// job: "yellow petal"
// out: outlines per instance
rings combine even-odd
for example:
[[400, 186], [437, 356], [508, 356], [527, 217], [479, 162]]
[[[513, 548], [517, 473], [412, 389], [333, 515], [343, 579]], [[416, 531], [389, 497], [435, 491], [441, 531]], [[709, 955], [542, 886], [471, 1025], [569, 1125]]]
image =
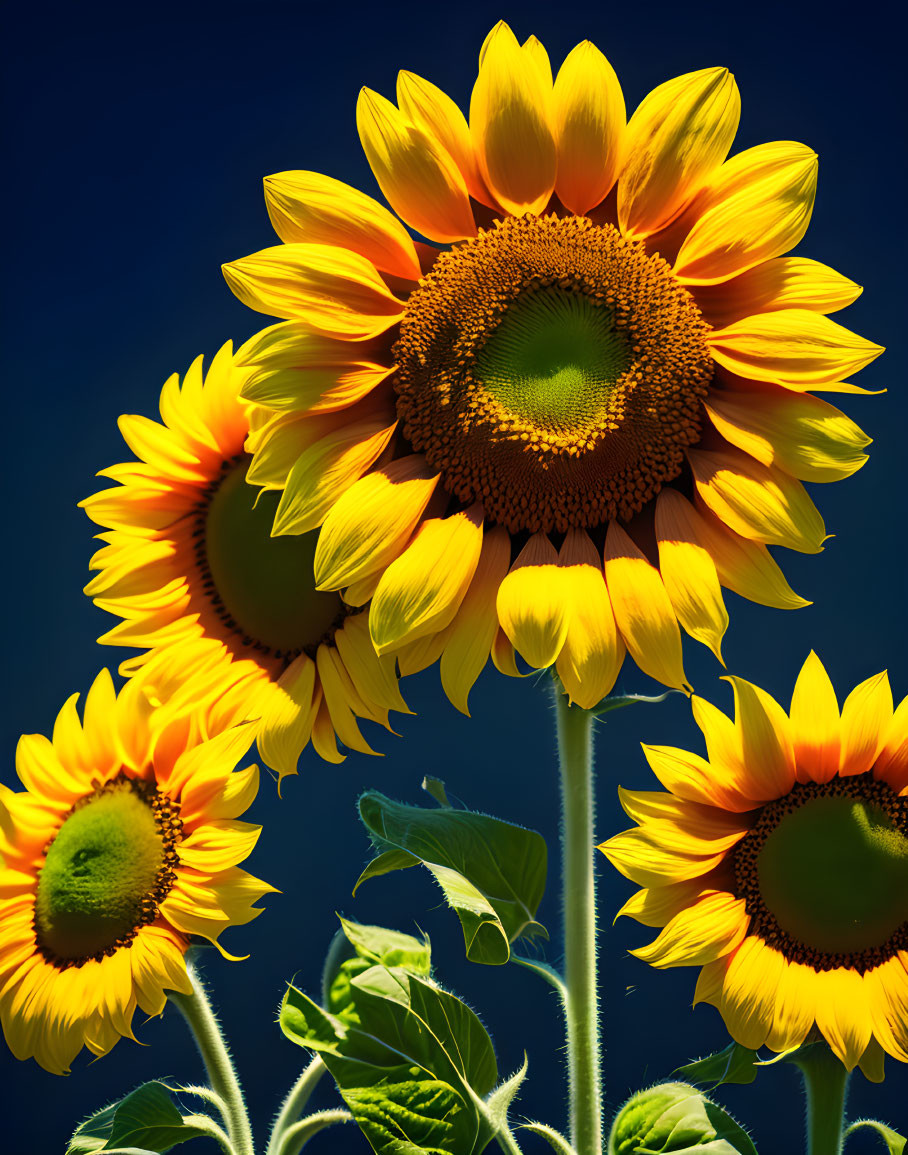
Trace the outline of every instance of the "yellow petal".
[[806, 233], [815, 198], [817, 174], [817, 157], [813, 150], [794, 142], [776, 142], [749, 149], [735, 156], [715, 173], [697, 207], [697, 219], [684, 241], [674, 263], [675, 274], [684, 284], [707, 284], [720, 282], [792, 249]]
[[328, 245], [295, 243], [269, 248], [223, 266], [224, 275], [230, 288], [243, 303], [256, 311], [283, 318], [303, 320], [317, 332], [350, 340], [370, 338], [396, 324], [405, 307], [388, 289], [371, 262], [359, 254]]
[[688, 686], [683, 668], [680, 631], [671, 602], [660, 575], [617, 522], [610, 522], [605, 547], [605, 577], [616, 621], [632, 658], [643, 671], [664, 684], [682, 689]]
[[320, 693], [315, 718], [312, 730], [312, 740], [313, 746], [320, 757], [327, 761], [338, 764], [345, 760], [346, 755], [338, 751], [335, 732], [327, 705]]
[[792, 308], [757, 314], [709, 334], [708, 339], [715, 361], [735, 373], [758, 380], [788, 383], [809, 388], [835, 382], [863, 368], [883, 352], [883, 348], [861, 337], [819, 313], [800, 308]]
[[421, 274], [419, 262], [412, 240], [403, 225], [386, 209], [372, 198], [345, 183], [318, 173], [303, 171], [288, 171], [266, 177], [264, 183], [266, 204], [271, 221], [280, 239], [286, 243], [312, 243], [342, 247], [367, 258], [378, 269], [408, 280], [418, 280]]
[[672, 793], [664, 791], [629, 790], [619, 786], [618, 795], [621, 806], [631, 819], [656, 831], [663, 845], [675, 844], [700, 854], [730, 848], [748, 832], [751, 822], [749, 817], [741, 818], [717, 804], [715, 799], [707, 804], [679, 798]]
[[356, 112], [357, 127], [368, 161], [385, 197], [400, 218], [424, 236], [434, 241], [452, 242], [476, 235], [476, 228], [464, 179], [448, 152], [431, 136], [417, 127], [394, 104], [365, 87], [359, 94]]
[[314, 563], [316, 586], [321, 589], [339, 589], [383, 568], [402, 552], [426, 508], [438, 481], [438, 476], [421, 455], [412, 455], [371, 471], [341, 495], [326, 517], [319, 536]]
[[821, 399], [766, 385], [762, 390], [745, 393], [714, 390], [704, 404], [715, 426], [726, 440], [765, 465], [775, 465], [797, 479], [815, 482], [835, 481], [851, 475], [869, 460], [863, 450], [872, 440], [841, 411]]
[[338, 737], [348, 748], [361, 753], [376, 754], [364, 739], [357, 725], [353, 705], [360, 706], [355, 700], [349, 678], [333, 647], [323, 644], [317, 650], [316, 662], [320, 683], [333, 728]]
[[[740, 787], [743, 776], [737, 762], [708, 762], [694, 753], [671, 747], [644, 745], [642, 748], [648, 764], [664, 787], [678, 798], [708, 806], [720, 807], [733, 813], [743, 813], [757, 807], [759, 803], [742, 792]], [[695, 707], [701, 700], [695, 697], [691, 700]]]
[[626, 112], [622, 90], [614, 69], [602, 53], [590, 41], [583, 41], [571, 51], [560, 68], [554, 86], [553, 120], [557, 147], [557, 174], [555, 190], [562, 204], [573, 213], [583, 215], [602, 201], [614, 185], [620, 168], [622, 138], [625, 130]]
[[774, 1004], [772, 1025], [765, 1044], [774, 1051], [781, 1052], [802, 1044], [814, 1023], [816, 998], [816, 992], [813, 982], [815, 972], [813, 968], [786, 960], [780, 972]]
[[715, 563], [721, 585], [758, 604], [789, 610], [803, 607], [812, 604], [794, 592], [764, 545], [743, 538], [718, 519], [707, 507], [696, 509], [698, 519], [694, 524], [700, 541], [709, 551]]
[[683, 496], [668, 487], [659, 494], [656, 505], [655, 530], [658, 543], [660, 572], [675, 613], [682, 626], [693, 637], [709, 647], [721, 662], [721, 642], [728, 625], [728, 616], [723, 600], [716, 566], [708, 550], [700, 543], [696, 530], [696, 513]]
[[838, 773], [840, 757], [841, 733], [839, 710], [835, 692], [828, 674], [816, 654], [812, 650], [800, 671], [793, 693], [791, 705], [791, 733], [799, 782], [827, 782]]
[[499, 588], [497, 600], [498, 617], [502, 628], [516, 650], [532, 667], [543, 668], [550, 666], [558, 657], [567, 636], [569, 621], [563, 594], [564, 584], [556, 550], [544, 533], [536, 533], [530, 537]]
[[895, 956], [879, 966], [865, 972], [864, 980], [874, 1035], [887, 1052], [901, 1062], [908, 1062], [908, 975], [899, 956]]
[[781, 309], [800, 308], [827, 314], [845, 308], [856, 300], [862, 292], [862, 287], [830, 267], [814, 260], [797, 257], [779, 257], [764, 262], [720, 284], [697, 286], [691, 288], [698, 305], [713, 328], [723, 328], [748, 316]]
[[741, 758], [747, 777], [749, 794], [762, 800], [778, 798], [789, 792], [795, 780], [795, 760], [789, 720], [783, 709], [765, 690], [737, 676], [729, 676], [725, 679], [734, 687], [736, 712], [735, 723], [740, 739]]
[[440, 675], [444, 691], [458, 710], [469, 716], [468, 701], [469, 692], [488, 661], [499, 627], [497, 611], [497, 593], [510, 564], [510, 536], [503, 528], [497, 527], [484, 533], [479, 563], [469, 588], [450, 628], [451, 635], [441, 656]]
[[726, 858], [726, 852], [722, 851], [704, 856], [700, 856], [681, 852], [675, 849], [668, 849], [657, 841], [649, 829], [633, 828], [613, 837], [597, 847], [620, 873], [642, 887], [657, 887], [701, 877], [720, 864]]
[[773, 1023], [776, 987], [784, 966], [784, 959], [780, 953], [770, 948], [758, 937], [752, 936], [745, 939], [728, 962], [722, 986], [720, 1010], [730, 1035], [742, 1046], [755, 1050], [764, 1045]]
[[321, 441], [334, 434], [346, 424], [357, 423], [347, 414], [328, 413], [311, 416], [291, 412], [278, 414], [250, 434], [245, 449], [255, 455], [246, 473], [246, 483], [268, 489], [280, 489], [285, 486], [291, 470], [302, 455]]
[[273, 691], [266, 697], [258, 729], [257, 743], [261, 757], [268, 766], [277, 771], [280, 777], [296, 773], [298, 760], [310, 738], [321, 694], [315, 695], [316, 665], [306, 654], [300, 654], [285, 671]]
[[545, 89], [549, 91], [553, 88], [553, 74], [550, 59], [544, 46], [536, 35], [530, 35], [521, 47], [522, 54], [531, 60], [536, 68]]
[[406, 551], [388, 566], [381, 578], [370, 610], [370, 628], [374, 644], [380, 654], [413, 640], [441, 631], [450, 623], [460, 606], [478, 565], [482, 543], [482, 510], [478, 505], [441, 519], [435, 518], [424, 521]]
[[703, 186], [725, 158], [736, 134], [740, 113], [740, 97], [734, 78], [725, 68], [711, 68], [683, 75], [663, 84], [648, 94], [637, 108], [628, 124], [625, 148], [626, 161], [618, 183], [618, 217], [621, 230], [627, 237], [646, 237], [669, 223]]
[[893, 717], [893, 699], [887, 673], [885, 671], [868, 679], [853, 690], [845, 701], [842, 710], [841, 724], [842, 742], [839, 772], [843, 777], [868, 772], [873, 766], [884, 743]]
[[342, 628], [336, 632], [334, 640], [335, 647], [360, 695], [383, 711], [394, 710], [404, 713], [410, 712], [400, 692], [394, 657], [390, 655], [380, 656], [376, 654], [370, 635], [367, 614], [358, 614], [347, 617]]
[[494, 202], [479, 172], [468, 124], [457, 104], [438, 87], [411, 72], [402, 71], [398, 74], [397, 89], [398, 104], [401, 110], [417, 128], [436, 140], [450, 156], [461, 173], [470, 195], [482, 203], [494, 208]]
[[857, 1065], [869, 1042], [871, 1035], [871, 1020], [867, 988], [862, 974], [847, 968], [840, 967], [817, 972], [814, 981], [816, 988], [816, 1024], [833, 1051], [850, 1072]]
[[821, 552], [826, 535], [823, 521], [801, 483], [780, 469], [763, 465], [737, 450], [730, 448], [721, 452], [689, 450], [687, 454], [700, 497], [718, 518], [739, 535], [764, 544], [782, 545], [803, 553]]
[[629, 953], [658, 968], [688, 965], [703, 965], [727, 954], [738, 946], [745, 936], [749, 920], [745, 912], [745, 900], [736, 898], [727, 892], [707, 893], [672, 918], [652, 944]]
[[643, 889], [636, 892], [624, 903], [615, 916], [613, 923], [621, 916], [631, 917], [642, 924], [651, 927], [663, 927], [677, 914], [687, 908], [709, 889], [713, 889], [704, 884], [704, 878], [661, 887]]
[[592, 708], [608, 694], [614, 685], [625, 655], [625, 645], [618, 632], [598, 552], [585, 531], [571, 530], [566, 534], [559, 556], [561, 575], [560, 587], [564, 602], [568, 627], [564, 644], [556, 663], [557, 672], [572, 702], [586, 709]]
[[882, 748], [878, 755], [874, 769], [874, 776], [889, 783], [896, 792], [900, 793], [908, 789], [908, 696], [899, 703], [886, 730]]
[[487, 186], [504, 209], [511, 214], [542, 213], [554, 189], [556, 172], [556, 151], [551, 120], [551, 92], [546, 89], [542, 73], [532, 52], [522, 51], [509, 27], [500, 21], [486, 41], [478, 75], [472, 94], [470, 108], [470, 127], [479, 167]]
[[387, 446], [396, 428], [396, 422], [386, 427], [381, 419], [344, 426], [315, 444], [301, 455], [289, 473], [275, 516], [273, 534], [301, 534], [319, 526], [334, 502], [370, 467]]

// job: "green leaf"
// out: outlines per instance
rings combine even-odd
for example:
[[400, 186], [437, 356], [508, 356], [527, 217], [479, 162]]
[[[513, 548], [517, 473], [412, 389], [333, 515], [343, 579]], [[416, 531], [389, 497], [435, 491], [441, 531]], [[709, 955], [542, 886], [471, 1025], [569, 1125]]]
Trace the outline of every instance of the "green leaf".
[[93, 1155], [98, 1152], [137, 1151], [159, 1154], [166, 1152], [183, 1142], [208, 1134], [207, 1130], [185, 1122], [169, 1087], [158, 1081], [151, 1081], [142, 1085], [119, 1101], [97, 1112], [79, 1126], [70, 1141], [66, 1155]]
[[354, 1023], [318, 1008], [304, 993], [291, 986], [286, 993], [280, 1015], [281, 1028], [290, 1040], [321, 1054], [355, 1120], [378, 1155], [478, 1155], [496, 1133], [483, 1102], [497, 1083], [497, 1067], [491, 1041], [480, 1021], [466, 1005], [426, 977], [411, 974], [402, 968], [376, 965], [350, 979]]
[[651, 696], [637, 694], [619, 695], [604, 698], [599, 704], [592, 709], [591, 713], [598, 717], [615, 710], [631, 705], [641, 703], [657, 704], [666, 700], [671, 695], [682, 691], [671, 689], [659, 695]]
[[521, 1130], [527, 1130], [540, 1136], [548, 1142], [557, 1155], [576, 1155], [575, 1150], [563, 1135], [548, 1125], [537, 1122], [532, 1122], [521, 1125]]
[[403, 933], [376, 926], [367, 926], [341, 918], [340, 946], [346, 948], [347, 958], [337, 944], [332, 944], [330, 969], [332, 973], [325, 976], [324, 996], [328, 1011], [346, 1021], [354, 1024], [358, 1022], [352, 980], [376, 964], [401, 967], [411, 973], [429, 976], [431, 968], [430, 946], [427, 937], [421, 940]]
[[516, 1071], [514, 1075], [497, 1087], [486, 1099], [486, 1111], [489, 1118], [496, 1130], [505, 1130], [508, 1126], [508, 1112], [513, 1101], [517, 1096], [526, 1077], [528, 1068], [528, 1059], [524, 1053], [524, 1061], [521, 1068]]
[[379, 854], [360, 876], [357, 887], [367, 878], [421, 863], [432, 873], [460, 920], [470, 961], [498, 965], [509, 961], [511, 944], [520, 937], [549, 936], [535, 917], [545, 889], [548, 850], [540, 834], [491, 817], [465, 810], [429, 809], [395, 802], [372, 790], [359, 799], [360, 814]]
[[747, 1134], [728, 1113], [688, 1083], [675, 1082], [657, 1085], [633, 1095], [617, 1114], [612, 1127], [608, 1147], [608, 1155], [757, 1155], [755, 1146]]
[[513, 962], [536, 974], [556, 990], [564, 1003], [567, 999], [567, 987], [563, 977], [558, 970], [549, 964], [536, 959], [532, 959], [512, 954]]
[[875, 1120], [863, 1119], [851, 1124], [843, 1134], [846, 1139], [859, 1128], [868, 1127], [877, 1131], [885, 1144], [890, 1155], [905, 1155], [908, 1140], [886, 1124]]
[[757, 1073], [757, 1051], [750, 1050], [734, 1042], [722, 1050], [699, 1060], [678, 1068], [674, 1073], [682, 1075], [692, 1083], [709, 1084], [713, 1087], [728, 1083], [741, 1084], [753, 1083]]
[[442, 808], [452, 808], [447, 796], [444, 781], [431, 776], [424, 776], [422, 783], [422, 789], [429, 793]]

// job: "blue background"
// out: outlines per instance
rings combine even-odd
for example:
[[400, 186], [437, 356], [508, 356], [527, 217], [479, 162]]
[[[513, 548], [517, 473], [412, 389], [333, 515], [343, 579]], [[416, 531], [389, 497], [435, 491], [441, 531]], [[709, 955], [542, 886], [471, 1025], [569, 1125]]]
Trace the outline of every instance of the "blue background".
[[[737, 149], [770, 139], [804, 139], [821, 155], [818, 203], [803, 252], [835, 266], [866, 286], [866, 293], [840, 320], [893, 350], [860, 378], [865, 386], [892, 388], [881, 398], [843, 398], [844, 408], [875, 437], [870, 464], [853, 479], [814, 491], [834, 538], [818, 558], [778, 551], [793, 586], [817, 604], [792, 614], [760, 608], [729, 595], [728, 667], [787, 699], [807, 650], [817, 648], [842, 696], [856, 683], [888, 664], [898, 698], [908, 690], [905, 614], [905, 374], [903, 53], [890, 6], [872, 1], [838, 14], [829, 4], [681, 5], [661, 1], [635, 5], [341, 4], [61, 4], [7, 7], [3, 82], [7, 92], [4, 339], [7, 590], [2, 778], [13, 783], [13, 750], [19, 732], [49, 731], [60, 703], [121, 654], [93, 646], [108, 621], [82, 596], [93, 530], [75, 503], [95, 489], [94, 471], [125, 456], [114, 420], [122, 411], [154, 415], [162, 381], [229, 337], [241, 341], [263, 322], [235, 301], [220, 278], [219, 264], [274, 243], [261, 196], [262, 175], [291, 168], [314, 168], [376, 193], [355, 133], [354, 104], [362, 83], [391, 96], [398, 67], [427, 75], [466, 106], [481, 40], [501, 15], [522, 38], [535, 31], [558, 63], [577, 41], [589, 37], [610, 56], [632, 108], [653, 85], [685, 71], [723, 63], [736, 73], [744, 103]], [[352, 756], [340, 767], [323, 766], [309, 751], [281, 802], [267, 780], [250, 816], [267, 827], [250, 866], [281, 889], [257, 923], [224, 936], [227, 947], [252, 958], [232, 964], [213, 956], [206, 968], [244, 1077], [259, 1133], [304, 1058], [277, 1030], [273, 1019], [286, 977], [316, 994], [321, 957], [334, 929], [334, 912], [410, 930], [416, 922], [432, 935], [439, 977], [476, 1007], [494, 1037], [504, 1075], [529, 1055], [531, 1073], [516, 1111], [564, 1127], [559, 1015], [553, 994], [518, 967], [482, 968], [464, 962], [459, 931], [427, 877], [414, 871], [369, 883], [354, 901], [349, 892], [368, 851], [353, 803], [367, 785], [415, 802], [423, 773], [437, 774], [466, 803], [541, 830], [557, 851], [557, 802], [551, 719], [544, 687], [485, 673], [474, 691], [472, 721], [448, 706], [433, 670], [405, 687], [417, 716], [400, 720], [401, 738], [374, 732], [386, 758]], [[637, 1087], [727, 1042], [719, 1015], [709, 1006], [689, 1011], [696, 971], [655, 972], [624, 953], [650, 936], [634, 923], [608, 924], [630, 888], [601, 861], [607, 1096], [613, 1106]], [[177, 1016], [171, 1011], [137, 1030], [147, 1049], [125, 1041], [98, 1064], [79, 1059], [70, 1078], [55, 1078], [0, 1051], [5, 1107], [0, 1148], [9, 1155], [60, 1152], [76, 1118], [150, 1077], [200, 1078], [199, 1064]], [[599, 738], [600, 837], [624, 827], [613, 785], [652, 787], [638, 740], [700, 747], [685, 701], [616, 715]], [[795, 1070], [770, 1067], [752, 1088], [731, 1088], [719, 1095], [752, 1130], [763, 1155], [802, 1151], [801, 1111]], [[882, 1088], [854, 1076], [851, 1113], [905, 1121], [906, 1071], [892, 1062]], [[690, 642], [686, 667], [699, 692], [728, 708], [731, 695], [711, 654]], [[354, 1155], [366, 1148], [356, 1131], [343, 1128], [317, 1137], [310, 1150]], [[558, 962], [559, 901], [553, 884], [540, 912], [554, 932], [547, 957]], [[619, 685], [628, 690], [653, 690], [629, 665]], [[878, 1150], [870, 1137], [854, 1141], [848, 1152]], [[549, 1148], [528, 1138], [527, 1155]], [[318, 1105], [336, 1101], [325, 1084]]]

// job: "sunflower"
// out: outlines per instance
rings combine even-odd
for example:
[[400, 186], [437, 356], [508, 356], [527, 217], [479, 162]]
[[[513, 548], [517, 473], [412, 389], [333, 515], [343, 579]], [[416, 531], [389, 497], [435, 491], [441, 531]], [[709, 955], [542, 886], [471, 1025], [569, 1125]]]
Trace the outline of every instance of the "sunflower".
[[337, 593], [315, 590], [312, 563], [316, 534], [277, 539], [269, 536], [277, 498], [244, 484], [250, 458], [244, 447], [250, 431], [247, 408], [238, 395], [241, 374], [234, 368], [230, 343], [221, 348], [203, 379], [202, 358], [195, 360], [181, 385], [175, 374], [164, 385], [160, 400], [161, 424], [139, 416], [123, 416], [119, 423], [124, 439], [140, 460], [100, 471], [120, 485], [101, 491], [81, 503], [90, 517], [109, 531], [98, 536], [105, 543], [89, 563], [98, 573], [85, 589], [98, 606], [124, 619], [98, 640], [103, 643], [139, 647], [146, 652], [122, 664], [121, 674], [140, 674], [170, 712], [215, 709], [223, 722], [238, 716], [259, 719], [257, 738], [261, 758], [281, 775], [295, 773], [300, 754], [310, 740], [323, 759], [342, 761], [334, 736], [354, 750], [373, 753], [357, 726], [356, 716], [388, 725], [389, 709], [407, 711], [398, 688], [393, 658], [378, 657], [370, 642], [366, 611], [346, 604]]
[[441, 680], [460, 709], [489, 654], [513, 673], [509, 641], [534, 668], [554, 664], [572, 699], [589, 707], [611, 689], [627, 649], [641, 669], [669, 686], [685, 686], [680, 627], [719, 654], [727, 617], [720, 587], [782, 609], [808, 604], [791, 590], [766, 546], [818, 553], [827, 534], [803, 483], [844, 478], [864, 464], [868, 437], [840, 411], [807, 391], [865, 392], [843, 381], [882, 350], [826, 318], [858, 297], [860, 286], [815, 260], [784, 256], [805, 234], [814, 199], [817, 157], [792, 141], [763, 144], [726, 159], [737, 129], [740, 101], [734, 78], [723, 68], [704, 69], [668, 81], [647, 95], [628, 122], [616, 72], [588, 41], [570, 52], [553, 82], [548, 56], [535, 36], [521, 46], [506, 23], [497, 24], [483, 46], [468, 121], [448, 95], [412, 72], [399, 73], [396, 104], [364, 88], [356, 119], [367, 159], [393, 214], [361, 192], [318, 173], [290, 170], [265, 179], [267, 207], [281, 244], [224, 266], [232, 292], [257, 311], [286, 319], [244, 345], [238, 360], [251, 371], [242, 394], [263, 410], [250, 479], [281, 492], [274, 533], [303, 535], [322, 525], [314, 562], [319, 589], [347, 589], [351, 601], [373, 596], [370, 630], [379, 654], [399, 650], [404, 673], [441, 657]]
[[870, 678], [850, 693], [840, 713], [830, 678], [812, 652], [797, 679], [789, 716], [767, 692], [735, 677], [735, 723], [707, 702], [693, 698], [694, 717], [705, 737], [709, 760], [679, 749], [643, 746], [648, 762], [668, 793], [621, 790], [622, 805], [638, 826], [614, 837], [599, 847], [616, 868], [641, 887], [619, 911], [648, 926], [663, 928], [653, 944], [631, 952], [656, 967], [702, 966], [694, 998], [717, 1006], [732, 1037], [746, 1047], [787, 1051], [820, 1034], [850, 1071], [859, 1062], [870, 1078], [881, 1078], [883, 1052], [908, 1063], [908, 697], [895, 711], [886, 673]]
[[150, 1016], [162, 1013], [168, 990], [191, 993], [184, 959], [192, 934], [216, 942], [226, 927], [246, 924], [262, 912], [252, 904], [274, 888], [237, 867], [254, 847], [261, 827], [236, 820], [254, 800], [258, 787], [257, 767], [233, 771], [255, 737], [250, 724], [234, 726], [206, 739], [186, 716], [163, 727], [152, 725], [152, 707], [135, 680], [117, 696], [108, 671], [101, 671], [87, 695], [81, 723], [74, 694], [57, 714], [52, 741], [41, 735], [23, 735], [17, 748], [16, 771], [26, 790], [17, 793], [0, 784], [0, 1017], [8, 1046], [19, 1059], [34, 1057], [47, 1071], [63, 1074], [84, 1045], [97, 1056], [108, 1053], [121, 1036], [133, 1037], [131, 1021], [137, 1006]]

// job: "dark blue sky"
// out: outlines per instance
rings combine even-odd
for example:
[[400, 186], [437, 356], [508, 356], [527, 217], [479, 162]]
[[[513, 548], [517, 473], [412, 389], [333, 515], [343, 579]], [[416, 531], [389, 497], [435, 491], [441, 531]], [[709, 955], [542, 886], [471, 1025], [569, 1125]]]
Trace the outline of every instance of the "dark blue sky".
[[[794, 613], [762, 609], [729, 595], [728, 667], [788, 700], [796, 673], [811, 646], [818, 650], [841, 693], [888, 664], [898, 698], [908, 690], [905, 614], [906, 432], [904, 57], [891, 6], [875, 0], [842, 11], [823, 3], [574, 5], [244, 3], [62, 4], [7, 7], [5, 46], [7, 213], [3, 310], [8, 548], [3, 781], [13, 782], [12, 756], [18, 733], [49, 730], [60, 703], [120, 655], [93, 645], [108, 622], [82, 595], [93, 530], [75, 503], [95, 489], [94, 471], [124, 456], [115, 421], [122, 411], [154, 415], [159, 387], [171, 372], [260, 327], [262, 321], [235, 301], [221, 279], [219, 264], [274, 243], [260, 191], [263, 175], [291, 168], [316, 169], [376, 193], [355, 133], [354, 104], [361, 84], [391, 95], [399, 67], [425, 75], [466, 105], [481, 40], [499, 17], [507, 18], [521, 39], [535, 31], [557, 63], [578, 40], [590, 38], [612, 59], [631, 109], [652, 86], [685, 71], [723, 63], [736, 74], [744, 103], [736, 150], [770, 139], [802, 139], [820, 153], [819, 194], [811, 228], [799, 251], [836, 267], [865, 286], [865, 295], [839, 319], [891, 351], [860, 378], [864, 385], [891, 390], [880, 398], [842, 398], [843, 407], [875, 438], [870, 464], [852, 480], [813, 489], [833, 539], [816, 558], [777, 551], [793, 586], [816, 605]], [[372, 882], [348, 897], [368, 850], [355, 816], [354, 799], [367, 785], [415, 801], [422, 774], [436, 774], [467, 804], [542, 830], [556, 851], [556, 780], [548, 702], [541, 688], [486, 673], [473, 692], [474, 719], [464, 719], [445, 702], [433, 670], [406, 687], [418, 716], [401, 720], [401, 737], [374, 735], [387, 756], [326, 767], [308, 752], [281, 802], [267, 781], [251, 816], [267, 828], [250, 866], [283, 890], [254, 925], [226, 936], [228, 949], [253, 956], [241, 964], [212, 959], [208, 971], [249, 1090], [260, 1133], [302, 1058], [272, 1023], [284, 980], [292, 974], [314, 995], [335, 912], [411, 930], [415, 920], [432, 935], [439, 977], [469, 1000], [492, 1032], [504, 1074], [529, 1055], [530, 1077], [517, 1111], [563, 1126], [559, 1020], [553, 995], [522, 970], [473, 967], [463, 961], [459, 932], [427, 878], [413, 871]], [[655, 972], [623, 953], [647, 938], [634, 923], [608, 924], [630, 888], [601, 861], [607, 1087], [610, 1104], [727, 1040], [713, 1008], [689, 1009], [696, 971]], [[149, 1077], [198, 1078], [197, 1060], [174, 1013], [139, 1028], [145, 1049], [123, 1041], [112, 1056], [59, 1080], [0, 1051], [6, 1104], [3, 1149], [11, 1155], [47, 1155], [62, 1148], [76, 1118]], [[625, 826], [612, 786], [653, 787], [637, 742], [700, 746], [686, 704], [681, 700], [626, 712], [602, 730], [599, 743], [600, 837]], [[721, 1096], [754, 1133], [762, 1155], [799, 1152], [801, 1112], [794, 1069], [776, 1065], [752, 1087]], [[851, 1112], [905, 1122], [906, 1073], [893, 1062], [883, 1088], [855, 1077]], [[686, 665], [698, 691], [729, 708], [731, 695], [711, 654], [690, 642]], [[354, 1155], [366, 1146], [354, 1130], [327, 1132], [311, 1150]], [[553, 931], [548, 958], [557, 962], [559, 906], [555, 874], [540, 915]], [[647, 691], [646, 680], [627, 666], [622, 687]], [[870, 1139], [853, 1142], [848, 1153], [875, 1150]]]

